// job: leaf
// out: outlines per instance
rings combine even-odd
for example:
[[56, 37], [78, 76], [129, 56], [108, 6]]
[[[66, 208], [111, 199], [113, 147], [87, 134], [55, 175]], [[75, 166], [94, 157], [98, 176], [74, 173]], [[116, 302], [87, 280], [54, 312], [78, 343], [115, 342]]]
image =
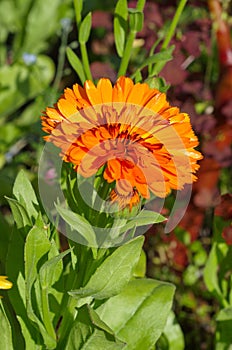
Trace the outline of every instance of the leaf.
[[119, 56], [120, 57], [124, 56], [123, 55], [128, 26], [127, 22], [128, 16], [127, 0], [119, 0], [115, 8], [114, 19], [114, 34], [116, 49]]
[[71, 252], [71, 249], [69, 249], [65, 251], [56, 256], [51, 259], [50, 259], [43, 264], [39, 272], [41, 286], [43, 289], [47, 289], [51, 287], [54, 283], [58, 281], [61, 275], [63, 268], [62, 260], [65, 256]]
[[125, 349], [132, 350], [151, 349], [159, 338], [165, 326], [172, 304], [175, 287], [171, 284], [149, 279], [139, 279], [130, 281], [128, 285], [123, 289], [121, 293], [109, 299], [96, 310], [100, 317], [114, 332], [119, 339], [128, 343]]
[[5, 117], [9, 115], [15, 111], [20, 107], [31, 99], [35, 97], [45, 90], [51, 81], [54, 75], [54, 63], [49, 57], [41, 55], [37, 57], [35, 64], [29, 67], [20, 63], [15, 63], [12, 65], [7, 65], [0, 67], [0, 113], [0, 117]]
[[221, 263], [222, 259], [226, 257], [228, 250], [229, 249], [227, 244], [225, 243], [213, 243], [208, 259], [206, 263], [203, 275], [204, 277], [204, 281], [208, 290], [216, 296], [223, 306], [226, 301], [222, 292], [219, 280], [218, 269]]
[[133, 272], [133, 276], [136, 277], [145, 277], [146, 271], [146, 255], [143, 249], [142, 248], [141, 253], [138, 263], [135, 267]]
[[[56, 320], [58, 321], [60, 317], [60, 307], [54, 316], [51, 310], [51, 306], [49, 303], [49, 294], [51, 294], [58, 304], [61, 302], [62, 296], [60, 292], [59, 295], [57, 289], [53, 290], [52, 287], [60, 278], [62, 274], [63, 266], [62, 261], [63, 257], [67, 255], [70, 251], [70, 249], [64, 252], [57, 255], [45, 262], [42, 266], [39, 272], [39, 276], [41, 289], [41, 294], [42, 312], [43, 316], [42, 318], [47, 331], [52, 337], [56, 337], [53, 325], [53, 317], [55, 316]], [[55, 253], [58, 253], [57, 249]]]
[[76, 319], [72, 327], [71, 331], [69, 335], [67, 344], [65, 348], [67, 350], [100, 350], [104, 349], [111, 350], [119, 350], [124, 348], [126, 346], [121, 342], [116, 340], [113, 334], [112, 330], [110, 330], [108, 326], [103, 323], [93, 309], [86, 305], [78, 309], [78, 314]]
[[1, 334], [0, 341], [0, 349], [5, 349], [9, 350], [14, 349], [12, 341], [12, 336], [11, 325], [9, 321], [5, 312], [3, 304], [1, 300], [0, 301], [0, 330]]
[[166, 220], [166, 218], [160, 214], [152, 211], [146, 210], [141, 210], [137, 216], [130, 220], [122, 227], [121, 232], [125, 232], [132, 228], [136, 226], [136, 227], [148, 225], [162, 222]]
[[[11, 232], [9, 247], [7, 254], [6, 265], [6, 272], [9, 277], [14, 283], [13, 288], [8, 291], [8, 296], [13, 307], [16, 315], [21, 327], [22, 333], [24, 337], [26, 348], [31, 349], [39, 349], [38, 343], [41, 338], [39, 333], [33, 326], [27, 314], [26, 309], [26, 302], [25, 291], [26, 289], [24, 275], [24, 243], [23, 239], [18, 230], [15, 227], [12, 233]], [[17, 269], [14, 267], [17, 266]]]
[[30, 218], [32, 218], [36, 219], [38, 215], [38, 213], [34, 205], [39, 205], [33, 188], [28, 178], [25, 174], [23, 170], [21, 170], [17, 176], [13, 187], [13, 193], [16, 198], [20, 204], [22, 204], [26, 210]]
[[36, 314], [36, 310], [33, 309], [33, 305], [35, 305], [36, 301], [34, 296], [32, 292], [32, 289], [35, 283], [35, 289], [37, 289], [35, 295], [38, 296], [38, 285], [36, 285], [37, 276], [38, 272], [37, 273], [38, 266], [41, 260], [50, 251], [51, 244], [46, 235], [46, 231], [41, 229], [37, 227], [33, 227], [28, 234], [25, 245], [25, 270], [26, 292], [26, 305], [28, 317], [35, 323], [36, 327], [40, 332], [43, 338], [44, 342], [48, 349], [55, 349], [56, 345], [55, 332], [54, 337], [49, 334], [48, 333], [44, 325]]
[[81, 16], [83, 5], [83, 0], [74, 0], [75, 13], [76, 17], [77, 25], [79, 26], [81, 20]]
[[91, 12], [89, 12], [81, 23], [80, 26], [78, 39], [81, 44], [85, 44], [88, 40], [90, 35], [92, 20], [92, 16]]
[[221, 309], [216, 319], [217, 323], [216, 334], [216, 345], [215, 349], [218, 350], [229, 349], [231, 348], [232, 340], [232, 335], [231, 331], [232, 327], [232, 307]]
[[19, 49], [25, 52], [36, 54], [45, 50], [49, 43], [47, 42], [50, 37], [55, 34], [60, 26], [60, 21], [62, 14], [59, 13], [59, 8], [62, 2], [59, 0], [53, 0], [48, 7], [48, 2], [45, 0], [35, 0], [29, 4], [30, 8], [25, 15], [26, 18], [25, 29], [23, 32], [23, 43]]
[[[170, 61], [172, 58], [172, 54], [174, 47], [172, 46], [160, 52], [146, 58], [143, 62], [136, 70], [131, 76], [132, 80], [136, 75], [138, 71], [140, 71], [147, 66], [156, 63], [160, 63], [160, 62], [164, 63]], [[155, 69], [152, 69], [151, 73], [148, 77], [152, 77], [156, 74]]]
[[96, 247], [97, 245], [95, 234], [95, 233], [92, 227], [88, 221], [83, 217], [78, 214], [73, 212], [70, 210], [66, 209], [59, 205], [56, 205], [56, 208], [61, 217], [63, 218], [66, 223], [70, 226], [73, 231], [71, 233], [72, 237], [68, 237], [76, 241], [78, 240], [78, 243], [82, 238], [82, 242], [87, 243], [91, 246]]
[[[23, 336], [24, 336], [25, 346], [23, 349], [38, 350], [43, 350], [44, 348], [44, 347], [41, 340], [41, 344], [39, 344], [41, 336], [39, 332], [36, 332], [36, 329], [34, 328], [33, 327], [31, 323], [29, 327], [28, 324], [30, 321], [27, 316], [28, 321], [26, 324], [25, 319], [22, 319], [21, 316], [17, 315], [17, 318], [20, 324]], [[31, 332], [31, 328], [33, 328], [33, 330], [34, 334]]]
[[75, 71], [79, 77], [82, 83], [83, 85], [86, 79], [85, 74], [84, 72], [82, 63], [78, 57], [70, 47], [67, 47], [66, 51], [69, 62], [72, 67]]
[[9, 204], [16, 223], [17, 228], [20, 229], [27, 229], [27, 227], [31, 227], [32, 225], [32, 223], [27, 213], [25, 208], [16, 200], [11, 198], [5, 197], [7, 200]]
[[97, 299], [104, 299], [112, 296], [120, 292], [125, 285], [127, 284], [131, 277], [133, 272], [133, 268], [135, 267], [138, 262], [144, 238], [140, 236], [126, 244], [122, 246], [115, 249], [113, 253], [103, 261], [103, 262], [97, 269], [90, 279], [84, 287], [77, 290], [73, 290], [69, 292], [70, 295], [75, 296], [82, 297], [91, 296]]
[[[162, 349], [175, 350], [184, 350], [185, 346], [184, 341], [184, 336], [180, 326], [176, 321], [174, 312], [171, 311], [169, 314], [162, 336], [159, 341], [158, 348]], [[162, 347], [162, 343], [161, 341], [164, 336], [165, 340], [165, 347]]]
[[1, 264], [5, 264], [8, 247], [10, 236], [12, 229], [5, 219], [1, 212], [0, 213], [0, 258]]

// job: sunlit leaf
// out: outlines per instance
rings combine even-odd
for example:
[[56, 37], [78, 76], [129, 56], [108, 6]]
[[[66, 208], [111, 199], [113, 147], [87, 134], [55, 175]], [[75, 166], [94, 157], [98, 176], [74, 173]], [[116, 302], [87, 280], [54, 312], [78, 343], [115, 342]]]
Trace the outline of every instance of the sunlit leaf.
[[123, 289], [121, 293], [109, 299], [96, 310], [100, 317], [115, 333], [118, 338], [127, 343], [126, 349], [131, 350], [151, 349], [159, 338], [165, 326], [172, 304], [175, 287], [171, 284], [161, 282], [149, 279], [139, 279], [128, 282], [130, 283]]
[[68, 59], [70, 64], [75, 71], [79, 77], [83, 85], [85, 81], [86, 80], [85, 75], [83, 68], [83, 67], [82, 63], [78, 57], [69, 46], [66, 50]]
[[127, 284], [133, 273], [133, 269], [138, 262], [139, 259], [144, 238], [140, 236], [133, 240], [127, 243], [120, 247], [116, 248], [114, 252], [108, 257], [104, 261], [97, 269], [88, 282], [84, 287], [77, 290], [70, 291], [70, 295], [82, 297], [91, 296], [97, 299], [102, 299], [110, 297], [120, 292], [125, 285]]
[[120, 57], [124, 56], [123, 55], [124, 50], [126, 35], [127, 35], [127, 31], [128, 23], [127, 25], [128, 14], [127, 1], [125, 0], [119, 0], [115, 8], [114, 19], [114, 34], [116, 49], [119, 56]]

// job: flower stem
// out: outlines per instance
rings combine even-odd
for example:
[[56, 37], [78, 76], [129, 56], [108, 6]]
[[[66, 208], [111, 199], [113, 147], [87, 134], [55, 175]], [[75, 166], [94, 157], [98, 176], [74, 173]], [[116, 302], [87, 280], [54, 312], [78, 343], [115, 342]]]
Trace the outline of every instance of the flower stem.
[[[70, 330], [76, 317], [77, 311], [76, 309], [78, 301], [77, 299], [67, 293], [64, 295], [64, 299], [62, 303], [62, 320], [61, 325], [58, 331], [58, 335], [59, 341], [57, 345], [57, 350], [63, 350], [66, 344]], [[77, 244], [78, 250], [77, 258], [78, 264], [77, 270], [75, 272], [74, 277], [72, 281], [72, 285], [71, 290], [78, 289], [83, 286], [83, 282], [85, 277], [86, 271], [86, 266], [89, 259], [91, 259], [89, 254], [90, 252], [90, 248], [80, 245], [82, 244]]]
[[169, 30], [163, 43], [161, 49], [163, 49], [167, 48], [174, 34], [178, 23], [181, 15], [185, 6], [187, 2], [187, 0], [180, 0], [179, 4], [176, 11], [173, 19], [169, 28]]
[[[131, 30], [129, 33], [125, 48], [122, 59], [120, 65], [118, 75], [118, 77], [126, 74], [126, 73], [131, 55], [132, 48], [135, 37], [137, 32], [135, 30]], [[146, 0], [138, 0], [136, 8], [137, 10], [142, 12], [145, 5]]]
[[88, 56], [86, 47], [85, 43], [80, 43], [80, 46], [82, 58], [83, 65], [86, 76], [87, 79], [89, 80], [93, 80], [90, 68]]
[[53, 85], [53, 89], [54, 88], [56, 92], [58, 91], [60, 82], [62, 78], [65, 61], [66, 50], [68, 38], [68, 34], [70, 30], [70, 29], [69, 25], [68, 27], [63, 29], [62, 32], [61, 41], [61, 45], [59, 50], [58, 61], [57, 70]]
[[130, 31], [126, 44], [126, 45], [121, 62], [118, 74], [118, 77], [121, 76], [125, 75], [126, 73], [130, 58], [131, 54], [131, 52], [134, 40], [136, 35], [136, 31]]
[[[161, 50], [163, 50], [167, 48], [174, 34], [178, 23], [181, 15], [185, 6], [187, 2], [187, 0], [180, 0], [179, 4], [176, 11], [173, 19], [170, 26], [165, 38], [165, 39], [161, 47]], [[166, 63], [162, 62], [159, 62], [154, 65], [155, 69], [156, 72], [158, 73], [162, 70]]]

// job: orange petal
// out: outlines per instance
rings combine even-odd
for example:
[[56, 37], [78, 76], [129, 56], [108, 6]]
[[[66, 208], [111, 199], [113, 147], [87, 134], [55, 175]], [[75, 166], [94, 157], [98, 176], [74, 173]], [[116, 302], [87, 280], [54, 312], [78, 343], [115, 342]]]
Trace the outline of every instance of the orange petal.
[[84, 85], [85, 90], [89, 100], [93, 106], [94, 105], [101, 104], [102, 102], [101, 96], [100, 93], [92, 81], [88, 80], [87, 80]]
[[57, 104], [60, 112], [67, 118], [71, 116], [76, 113], [77, 113], [77, 106], [71, 103], [65, 99], [60, 99]]
[[103, 78], [101, 79], [100, 79], [97, 85], [97, 88], [101, 96], [102, 103], [112, 102], [112, 85], [109, 79]]

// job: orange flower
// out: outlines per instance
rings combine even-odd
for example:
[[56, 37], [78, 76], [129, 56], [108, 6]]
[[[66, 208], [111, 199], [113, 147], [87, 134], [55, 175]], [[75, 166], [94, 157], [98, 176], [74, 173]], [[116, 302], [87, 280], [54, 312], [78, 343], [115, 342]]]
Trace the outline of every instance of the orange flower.
[[[173, 189], [182, 189], [185, 184], [190, 184], [197, 178], [193, 175], [199, 167], [197, 161], [202, 158], [201, 154], [193, 148], [198, 145], [198, 140], [191, 128], [189, 116], [185, 113], [181, 113], [177, 107], [170, 106], [166, 99], [166, 95], [155, 89], [151, 89], [147, 84], [134, 83], [130, 78], [120, 77], [113, 87], [108, 79], [100, 79], [96, 87], [91, 81], [86, 81], [83, 88], [76, 83], [72, 89], [66, 88], [64, 93], [53, 108], [47, 108], [42, 118], [43, 130], [51, 135], [45, 137], [47, 141], [52, 142], [61, 149], [61, 154], [64, 161], [73, 163], [75, 170], [85, 177], [93, 176], [101, 167], [105, 166], [103, 176], [108, 183], [115, 183], [115, 189], [111, 194], [111, 200], [131, 206], [138, 202], [138, 197], [149, 198], [151, 192], [160, 197], [164, 197]], [[119, 185], [120, 180], [126, 180], [127, 185]]]

